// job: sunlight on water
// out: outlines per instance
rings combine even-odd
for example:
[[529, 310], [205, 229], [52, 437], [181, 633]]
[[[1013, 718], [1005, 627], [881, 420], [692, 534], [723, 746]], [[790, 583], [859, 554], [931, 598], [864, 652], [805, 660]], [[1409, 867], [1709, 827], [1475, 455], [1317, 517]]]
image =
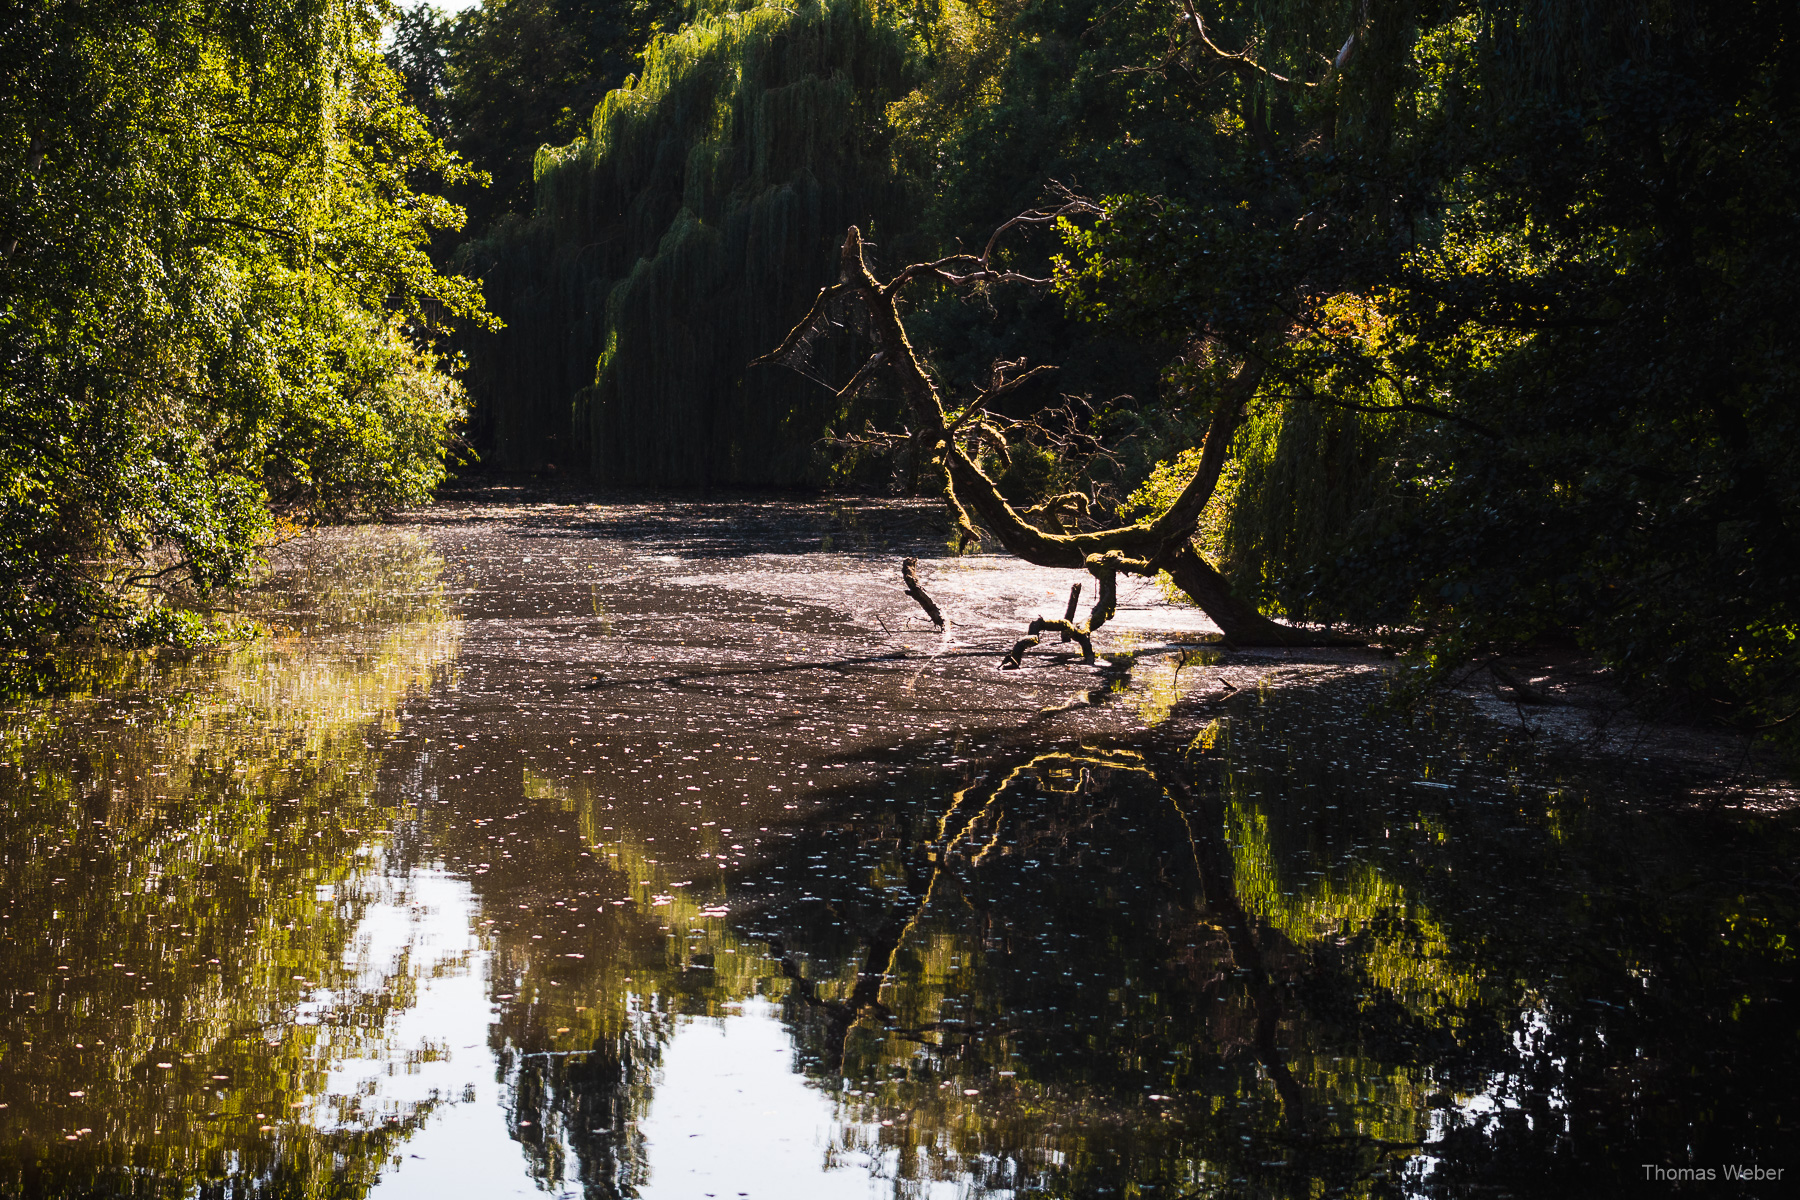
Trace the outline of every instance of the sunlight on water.
[[[321, 535], [288, 548], [263, 588], [242, 601], [275, 631], [257, 644], [198, 655], [116, 655], [84, 663], [61, 694], [11, 702], [1, 719], [0, 1194], [201, 1196], [228, 1182], [244, 1195], [1020, 1198], [1026, 1196], [1528, 1195], [1546, 1177], [1617, 1191], [1669, 1145], [1770, 1162], [1787, 1152], [1796, 953], [1792, 820], [1705, 811], [1659, 796], [1653, 776], [1550, 759], [1448, 709], [1410, 724], [1382, 712], [1379, 667], [1237, 656], [1160, 639], [1145, 608], [1089, 668], [1054, 643], [1005, 673], [966, 626], [953, 643], [907, 629], [905, 603], [862, 617], [815, 598], [865, 569], [857, 551], [801, 556], [792, 598], [775, 557], [798, 508], [756, 509], [716, 537], [693, 511], [644, 508]], [[988, 607], [1042, 603], [1038, 579]], [[962, 566], [966, 590], [1008, 576]]]

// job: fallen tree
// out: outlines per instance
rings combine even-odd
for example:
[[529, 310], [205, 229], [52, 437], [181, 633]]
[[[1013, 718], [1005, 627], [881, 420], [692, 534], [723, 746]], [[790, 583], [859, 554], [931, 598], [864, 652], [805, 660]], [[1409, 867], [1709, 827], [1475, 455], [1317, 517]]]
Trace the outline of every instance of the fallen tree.
[[888, 373], [902, 396], [912, 426], [902, 434], [871, 431], [858, 439], [904, 449], [911, 459], [913, 478], [935, 472], [964, 547], [980, 543], [985, 528], [1007, 552], [1036, 565], [1087, 571], [1099, 581], [1097, 600], [1087, 622], [1038, 620], [1005, 660], [1014, 667], [1043, 632], [1059, 632], [1078, 643], [1092, 662], [1091, 634], [1114, 615], [1118, 573], [1152, 576], [1164, 571], [1219, 627], [1228, 643], [1257, 646], [1354, 645], [1353, 639], [1277, 623], [1242, 598], [1194, 548], [1200, 516], [1226, 465], [1230, 444], [1267, 365], [1252, 353], [1245, 353], [1218, 390], [1202, 443], [1199, 468], [1171, 507], [1156, 519], [1089, 530], [1065, 528], [1063, 514], [1093, 517], [1088, 498], [1078, 493], [1054, 497], [1024, 511], [1013, 507], [979, 461], [984, 446], [1006, 454], [1006, 431], [994, 416], [994, 402], [1055, 370], [1052, 366], [996, 363], [991, 383], [958, 409], [947, 409], [940, 388], [914, 350], [899, 314], [900, 299], [909, 285], [936, 281], [959, 289], [1010, 283], [1041, 285], [1051, 282], [993, 265], [1000, 238], [1014, 228], [1054, 224], [1060, 218], [1099, 212], [1090, 201], [1069, 197], [1061, 205], [1032, 210], [1001, 224], [979, 255], [960, 254], [906, 266], [884, 282], [869, 267], [860, 229], [850, 226], [840, 249], [840, 281], [821, 290], [811, 309], [777, 349], [756, 362], [793, 365], [811, 339], [836, 325], [831, 315], [849, 299], [865, 318], [873, 352], [838, 396], [849, 399], [879, 373]]

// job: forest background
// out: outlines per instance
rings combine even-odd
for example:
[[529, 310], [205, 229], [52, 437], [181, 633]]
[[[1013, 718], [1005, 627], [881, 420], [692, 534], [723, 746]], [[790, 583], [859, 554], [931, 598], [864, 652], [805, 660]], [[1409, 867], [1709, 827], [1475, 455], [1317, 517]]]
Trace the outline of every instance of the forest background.
[[1020, 508], [1081, 492], [1069, 523], [1156, 516], [1200, 466], [1200, 442], [1221, 404], [1237, 406], [1224, 473], [1202, 516], [1197, 544], [1238, 593], [1267, 612], [1393, 642], [1430, 678], [1526, 645], [1560, 644], [1598, 659], [1647, 710], [1730, 724], [1793, 744], [1800, 697], [1794, 336], [1796, 15], [1784, 4], [1134, 0], [804, 0], [493, 0], [456, 14], [337, 0], [162, 3], [19, 6], [7, 12], [0, 336], [0, 635], [24, 651], [96, 635], [135, 642], [204, 637], [205, 596], [246, 571], [258, 545], [293, 522], [387, 511], [426, 497], [458, 454], [489, 469], [625, 484], [903, 489], [932, 484], [895, 431], [907, 418], [852, 313], [829, 322], [781, 365], [759, 364], [839, 273], [838, 246], [856, 224], [881, 271], [985, 246], [994, 228], [1051, 196], [1087, 198], [1093, 212], [1009, 233], [995, 262], [1048, 286], [914, 286], [902, 300], [907, 332], [955, 408], [1031, 363], [1058, 367], [995, 402], [981, 464]]

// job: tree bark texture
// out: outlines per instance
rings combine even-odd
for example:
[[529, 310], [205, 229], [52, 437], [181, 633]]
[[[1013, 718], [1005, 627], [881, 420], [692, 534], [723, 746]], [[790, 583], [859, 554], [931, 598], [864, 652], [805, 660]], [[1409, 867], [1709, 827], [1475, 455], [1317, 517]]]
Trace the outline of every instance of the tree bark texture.
[[[901, 289], [913, 279], [932, 278], [955, 285], [1023, 279], [989, 267], [986, 251], [980, 258], [964, 255], [908, 267], [884, 284], [868, 268], [860, 231], [852, 225], [841, 247], [841, 283], [822, 292], [814, 310], [839, 288], [855, 291], [868, 315], [877, 356], [895, 371], [923, 451], [941, 456], [946, 482], [946, 498], [964, 541], [979, 541], [970, 510], [1010, 554], [1039, 566], [1089, 570], [1102, 579], [1103, 594], [1116, 569], [1149, 576], [1163, 570], [1236, 644], [1290, 646], [1345, 644], [1348, 638], [1280, 625], [1235, 594], [1225, 579], [1199, 556], [1191, 544], [1202, 511], [1213, 494], [1227, 460], [1230, 443], [1264, 374], [1265, 363], [1248, 356], [1226, 383], [1207, 427], [1198, 470], [1168, 511], [1155, 520], [1090, 532], [1066, 532], [1052, 513], [1044, 519], [1056, 532], [1037, 527], [1005, 499], [964, 441], [979, 438], [981, 406], [1003, 389], [1009, 390], [1020, 382], [1001, 383], [976, 398], [953, 423], [947, 416], [937, 386], [916, 355], [897, 310]], [[1086, 633], [1110, 617], [1110, 604], [1098, 605]], [[1096, 557], [1111, 559], [1107, 568], [1096, 570]], [[789, 336], [792, 342], [811, 316]], [[1044, 214], [1026, 214], [1035, 223]]]

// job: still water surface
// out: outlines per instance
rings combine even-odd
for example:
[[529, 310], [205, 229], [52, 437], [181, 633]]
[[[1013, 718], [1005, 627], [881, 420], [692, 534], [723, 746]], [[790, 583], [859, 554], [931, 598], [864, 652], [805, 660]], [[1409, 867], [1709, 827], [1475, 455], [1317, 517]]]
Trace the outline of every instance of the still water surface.
[[[42, 1196], [1105, 1197], [1674, 1195], [1644, 1167], [1783, 1170], [1782, 1182], [1713, 1181], [1705, 1195], [1787, 1195], [1797, 1172], [1796, 821], [1767, 795], [1753, 807], [1663, 765], [1565, 754], [1453, 705], [1408, 722], [1385, 712], [1379, 661], [1198, 650], [1200, 624], [1144, 586], [1129, 594], [1094, 669], [1049, 644], [1015, 673], [994, 666], [1025, 618], [1062, 607], [1067, 576], [946, 556], [925, 512], [905, 505], [445, 505], [410, 527], [327, 532], [288, 550], [267, 584], [245, 600], [277, 634], [228, 652], [96, 660], [67, 695], [11, 703], [0, 722], [0, 1194]], [[898, 555], [917, 553], [954, 626], [941, 638], [898, 591]]]

